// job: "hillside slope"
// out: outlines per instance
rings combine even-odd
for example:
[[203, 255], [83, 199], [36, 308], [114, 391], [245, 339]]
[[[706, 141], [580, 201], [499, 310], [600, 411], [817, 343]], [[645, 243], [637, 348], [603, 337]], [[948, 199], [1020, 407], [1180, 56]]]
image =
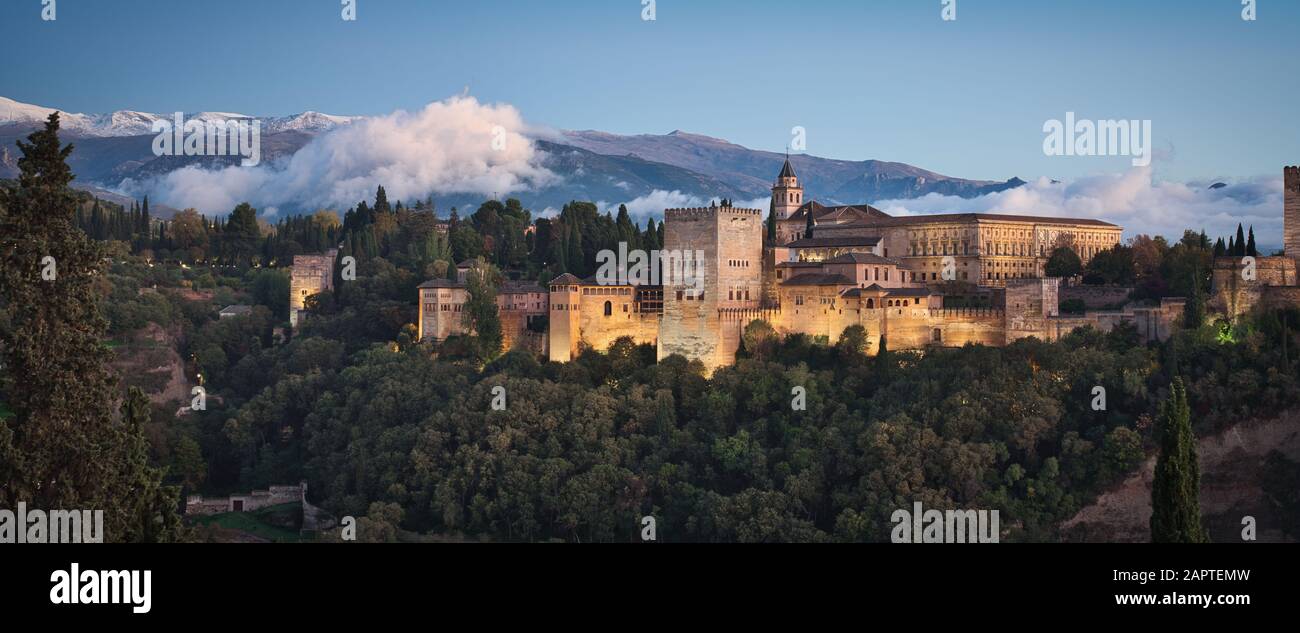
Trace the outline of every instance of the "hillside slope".
[[[1219, 435], [1199, 439], [1197, 446], [1202, 471], [1201, 507], [1206, 527], [1213, 541], [1219, 543], [1241, 542], [1242, 518], [1249, 515], [1256, 518], [1259, 542], [1295, 542], [1282, 533], [1279, 518], [1261, 489], [1265, 456], [1272, 450], [1278, 450], [1292, 460], [1300, 460], [1300, 410], [1294, 410], [1277, 419], [1242, 423]], [[1093, 542], [1149, 542], [1150, 495], [1156, 458], [1152, 455], [1138, 472], [1129, 477], [1116, 489], [1106, 493], [1060, 526], [1063, 540]]]

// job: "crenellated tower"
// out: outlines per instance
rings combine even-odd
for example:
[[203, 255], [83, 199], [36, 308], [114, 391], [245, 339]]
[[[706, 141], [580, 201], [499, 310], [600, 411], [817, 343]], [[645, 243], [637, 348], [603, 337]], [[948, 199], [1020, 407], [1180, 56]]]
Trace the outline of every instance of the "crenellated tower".
[[[661, 360], [673, 354], [680, 354], [689, 359], [702, 361], [708, 370], [732, 363], [739, 345], [741, 324], [723, 321], [722, 314], [730, 311], [759, 309], [762, 301], [763, 230], [761, 210], [727, 207], [665, 209], [665, 255], [675, 263], [665, 263], [663, 287], [663, 312], [658, 343], [658, 356]], [[669, 269], [682, 271], [687, 274], [669, 273]]]
[[1300, 166], [1286, 166], [1284, 170], [1284, 241], [1285, 255], [1294, 259], [1300, 260]]

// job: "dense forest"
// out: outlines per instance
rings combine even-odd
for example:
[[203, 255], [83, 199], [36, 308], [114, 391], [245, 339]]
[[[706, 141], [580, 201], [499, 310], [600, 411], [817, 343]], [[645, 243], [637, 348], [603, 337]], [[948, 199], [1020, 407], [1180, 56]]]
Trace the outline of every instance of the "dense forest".
[[[554, 365], [517, 350], [485, 358], [474, 341], [460, 337], [436, 346], [415, 341], [415, 286], [430, 277], [453, 275], [455, 261], [480, 257], [513, 278], [546, 280], [563, 271], [586, 276], [595, 270], [595, 253], [621, 241], [646, 249], [662, 245], [662, 224], [636, 225], [625, 211], [602, 215], [594, 204], [574, 201], [552, 218], [535, 219], [517, 200], [487, 201], [468, 217], [439, 215], [432, 200], [390, 205], [381, 187], [372, 203], [362, 202], [339, 217], [330, 211], [265, 223], [245, 204], [220, 221], [187, 210], [166, 223], [151, 217], [147, 201], [124, 208], [80, 195], [69, 221], [112, 260], [93, 285], [104, 338], [111, 344], [156, 325], [210, 394], [206, 409], [178, 415], [178, 401], [156, 404], [142, 417], [138, 397], [128, 413], [147, 442], [149, 465], [137, 464], [137, 478], [153, 473], [179, 494], [220, 494], [306, 480], [315, 502], [335, 515], [363, 517], [363, 538], [382, 540], [438, 537], [495, 540], [637, 541], [641, 516], [655, 515], [661, 541], [887, 541], [890, 513], [919, 501], [927, 506], [999, 509], [1008, 540], [1054, 540], [1059, 522], [1130, 473], [1159, 444], [1153, 421], [1176, 376], [1182, 378], [1195, 432], [1208, 435], [1254, 417], [1274, 415], [1300, 401], [1295, 343], [1300, 313], [1264, 313], [1229, 324], [1203, 315], [1214, 247], [1203, 233], [1189, 231], [1174, 243], [1141, 235], [1075, 271], [1095, 282], [1133, 285], [1137, 300], [1173, 295], [1191, 296], [1187, 327], [1165, 344], [1141, 344], [1134, 329], [1082, 330], [1052, 344], [1028, 339], [1003, 348], [973, 346], [912, 352], [864, 353], [861, 332], [850, 328], [836, 341], [776, 337], [760, 325], [748, 328], [739, 362], [707, 376], [700, 365], [677, 356], [655, 363], [655, 349], [621, 340], [604, 350], [585, 349], [574, 363]], [[314, 316], [297, 330], [286, 329], [288, 278], [281, 266], [294, 254], [336, 248], [358, 259], [358, 278], [314, 299]], [[0, 372], [0, 420], [15, 420], [9, 409], [20, 380]], [[16, 308], [7, 294], [0, 306], [0, 330], [10, 344]], [[1280, 491], [1298, 466], [1279, 456], [1269, 468]], [[255, 306], [248, 316], [218, 320], [215, 309], [237, 301]], [[160, 390], [124, 375], [118, 389]], [[1097, 385], [1108, 393], [1104, 412], [1092, 408]], [[505, 388], [505, 409], [490, 407], [496, 386]], [[1300, 500], [1280, 495], [1293, 517]]]

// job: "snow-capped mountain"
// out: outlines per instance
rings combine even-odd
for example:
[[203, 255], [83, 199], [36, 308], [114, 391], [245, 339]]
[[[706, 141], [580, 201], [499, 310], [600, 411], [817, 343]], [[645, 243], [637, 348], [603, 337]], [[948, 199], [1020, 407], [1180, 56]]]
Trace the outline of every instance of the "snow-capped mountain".
[[[560, 177], [555, 183], [517, 195], [534, 209], [559, 208], [571, 200], [654, 202], [667, 196], [663, 204], [685, 204], [712, 199], [754, 200], [769, 197], [771, 184], [787, 157], [779, 153], [751, 149], [721, 139], [678, 131], [668, 134], [617, 135], [598, 131], [566, 131], [553, 138], [533, 139], [540, 166]], [[238, 157], [157, 156], [153, 149], [153, 124], [160, 120], [174, 121], [175, 114], [120, 111], [108, 114], [67, 114], [62, 117], [63, 133], [77, 145], [68, 161], [81, 185], [120, 190], [124, 183], [147, 183], [187, 167], [215, 170], [238, 164]], [[808, 197], [824, 203], [848, 204], [920, 197], [935, 194], [971, 198], [1024, 185], [1022, 180], [982, 181], [954, 178], [906, 164], [873, 160], [840, 160], [807, 155], [789, 156]], [[269, 166], [294, 155], [333, 129], [366, 119], [308, 111], [292, 116], [262, 118], [261, 164]], [[14, 144], [40, 125], [55, 110], [0, 97], [0, 178], [12, 178], [17, 172]], [[482, 195], [435, 191], [443, 208], [479, 204]], [[220, 121], [247, 116], [228, 112], [203, 112], [184, 116], [188, 120]], [[153, 196], [153, 202], [183, 208], [196, 204], [190, 199]], [[330, 145], [321, 151], [344, 152], [348, 149]], [[285, 212], [310, 211], [280, 206]]]
[[[86, 114], [61, 112], [61, 127], [65, 133], [75, 136], [94, 137], [127, 137], [153, 134], [153, 124], [159, 120], [174, 121], [175, 113], [151, 113], [127, 110], [104, 114]], [[331, 115], [313, 111], [281, 117], [259, 117], [227, 112], [204, 112], [184, 115], [185, 120], [222, 121], [233, 119], [257, 119], [262, 121], [263, 133], [268, 134], [285, 131], [295, 131], [312, 134], [321, 132], [354, 122], [363, 117]], [[34, 126], [42, 123], [57, 109], [23, 103], [0, 96], [0, 127], [12, 125], [21, 126]]]
[[365, 117], [331, 115], [313, 111], [308, 111], [297, 115], [267, 119], [264, 120], [264, 131], [270, 133], [289, 130], [315, 133], [327, 130], [363, 119]]

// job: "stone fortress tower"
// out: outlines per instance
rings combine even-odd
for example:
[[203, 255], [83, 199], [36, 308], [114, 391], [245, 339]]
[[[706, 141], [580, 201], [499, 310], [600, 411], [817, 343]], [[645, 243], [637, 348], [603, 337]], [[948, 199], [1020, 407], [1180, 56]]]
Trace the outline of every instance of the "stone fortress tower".
[[685, 259], [691, 268], [695, 266], [697, 257], [702, 256], [703, 268], [699, 273], [701, 284], [698, 289], [690, 283], [665, 270], [663, 288], [663, 312], [658, 343], [658, 359], [677, 354], [703, 361], [706, 366], [715, 367], [732, 363], [739, 343], [738, 333], [723, 325], [722, 312], [729, 310], [759, 309], [763, 292], [761, 276], [763, 255], [763, 214], [760, 210], [725, 207], [666, 209], [664, 249], [673, 257]]
[[302, 320], [306, 307], [306, 301], [311, 296], [333, 290], [334, 268], [338, 253], [337, 249], [331, 249], [320, 255], [295, 255], [291, 269], [290, 296], [290, 324], [296, 328]]
[[1284, 249], [1285, 255], [1294, 259], [1300, 260], [1300, 166], [1286, 166], [1284, 170]]

